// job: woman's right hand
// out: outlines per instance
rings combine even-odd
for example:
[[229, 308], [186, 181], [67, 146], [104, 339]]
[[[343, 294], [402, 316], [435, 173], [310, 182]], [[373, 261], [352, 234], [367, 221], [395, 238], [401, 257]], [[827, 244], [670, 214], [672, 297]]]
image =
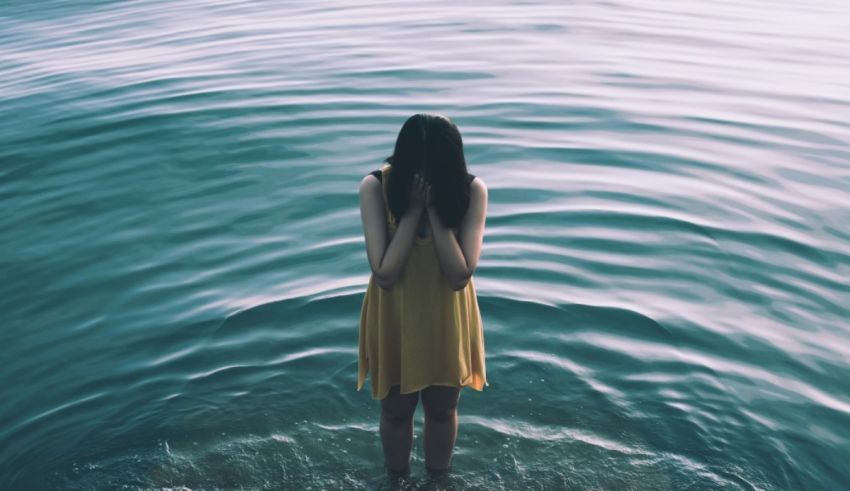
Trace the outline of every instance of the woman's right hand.
[[413, 182], [411, 188], [409, 205], [412, 209], [421, 210], [423, 209], [426, 203], [427, 191], [427, 186], [423, 178], [418, 173], [414, 175]]

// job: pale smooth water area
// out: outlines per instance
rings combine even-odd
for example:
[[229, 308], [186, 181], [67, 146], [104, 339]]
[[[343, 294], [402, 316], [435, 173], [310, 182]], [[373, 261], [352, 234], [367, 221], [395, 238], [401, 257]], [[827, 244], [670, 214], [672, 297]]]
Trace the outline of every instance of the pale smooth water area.
[[[0, 353], [0, 489], [426, 489], [837, 490], [850, 483], [850, 7], [846, 0], [754, 1], [393, 2], [51, 1], [6, 0], [0, 4], [0, 213], [2, 263]], [[475, 278], [485, 329], [489, 388], [461, 392], [457, 446], [449, 475], [431, 476], [424, 470], [423, 407], [417, 408], [411, 475], [398, 481], [386, 476], [378, 433], [379, 403], [356, 388], [358, 320], [369, 271], [358, 209], [358, 181], [389, 155], [403, 120], [416, 112], [441, 112], [454, 119], [463, 133], [470, 172], [481, 177], [491, 190], [484, 247]]]

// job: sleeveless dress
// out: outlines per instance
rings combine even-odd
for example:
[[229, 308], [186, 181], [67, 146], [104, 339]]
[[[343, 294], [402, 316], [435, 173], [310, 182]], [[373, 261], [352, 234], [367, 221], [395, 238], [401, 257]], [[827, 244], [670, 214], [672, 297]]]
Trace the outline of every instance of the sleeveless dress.
[[[481, 392], [487, 386], [483, 329], [473, 278], [460, 291], [453, 291], [448, 281], [442, 274], [430, 233], [425, 239], [417, 235], [401, 276], [388, 292], [377, 284], [373, 274], [370, 278], [362, 304], [359, 331], [359, 354], [357, 391], [361, 391], [368, 373], [371, 379], [371, 397], [376, 400], [385, 399], [392, 385], [400, 385], [400, 393], [405, 394], [416, 392], [430, 385], [469, 387]], [[372, 172], [382, 183], [389, 238], [394, 235], [397, 225], [387, 204], [387, 178], [393, 167], [386, 163], [380, 170]], [[470, 181], [475, 177], [469, 174]]]

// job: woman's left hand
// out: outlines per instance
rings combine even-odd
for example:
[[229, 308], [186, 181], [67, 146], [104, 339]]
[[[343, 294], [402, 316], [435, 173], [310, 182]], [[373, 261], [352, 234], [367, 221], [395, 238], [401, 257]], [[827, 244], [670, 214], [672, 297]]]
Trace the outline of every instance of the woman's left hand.
[[426, 196], [425, 201], [425, 205], [426, 209], [429, 208], [433, 208], [433, 200], [432, 189], [430, 184], [426, 184], [425, 194]]

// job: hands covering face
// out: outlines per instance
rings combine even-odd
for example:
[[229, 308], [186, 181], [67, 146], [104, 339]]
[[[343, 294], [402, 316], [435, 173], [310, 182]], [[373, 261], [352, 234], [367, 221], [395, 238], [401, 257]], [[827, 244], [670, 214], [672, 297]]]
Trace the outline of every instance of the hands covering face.
[[432, 202], [430, 185], [425, 182], [419, 173], [414, 174], [410, 197], [410, 205], [413, 207], [430, 207]]

